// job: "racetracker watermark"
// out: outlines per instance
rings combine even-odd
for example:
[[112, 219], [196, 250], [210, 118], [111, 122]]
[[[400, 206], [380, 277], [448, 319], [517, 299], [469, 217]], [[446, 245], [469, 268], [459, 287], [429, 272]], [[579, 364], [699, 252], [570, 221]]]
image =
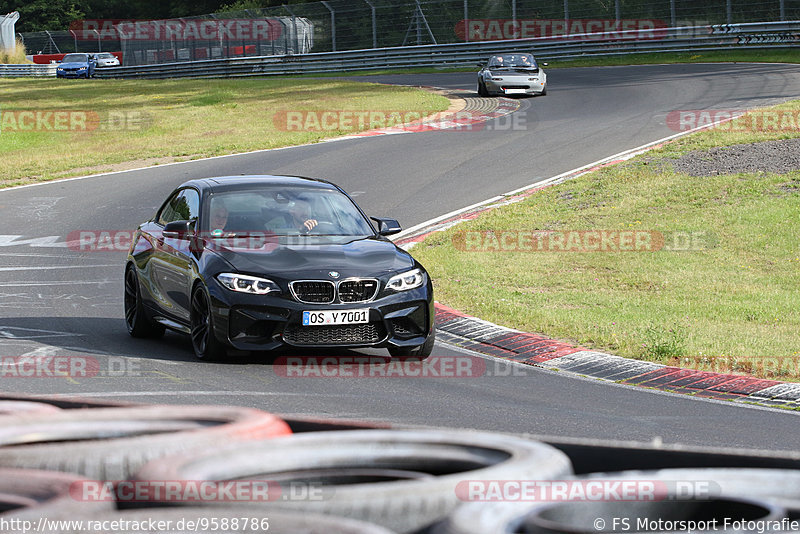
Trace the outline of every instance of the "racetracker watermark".
[[136, 377], [145, 375], [139, 363], [133, 359], [116, 356], [105, 357], [101, 360], [92, 356], [82, 356], [32, 355], [18, 356], [0, 356], [0, 378], [61, 378], [80, 379], [100, 377]]
[[756, 110], [752, 111], [742, 110], [675, 110], [667, 114], [666, 123], [669, 128], [675, 131], [681, 132], [693, 130], [699, 128], [712, 128], [716, 130], [735, 132], [800, 132], [800, 111], [790, 110]]
[[272, 366], [277, 376], [288, 378], [410, 378], [414, 379], [427, 378], [465, 378], [525, 376], [527, 372], [524, 366], [501, 360], [491, 360], [469, 355], [431, 356], [423, 360], [411, 357], [388, 360], [380, 357], [358, 356], [278, 357]]
[[229, 41], [273, 41], [281, 37], [283, 25], [278, 19], [205, 19], [183, 20], [134, 20], [112, 19], [93, 19], [77, 20], [70, 23], [69, 29], [76, 39], [93, 41], [106, 40], [151, 41], [155, 40], [174, 41], [212, 41], [216, 42]]
[[[182, 239], [172, 238], [165, 239], [166, 244], [174, 248], [204, 248], [209, 249], [266, 252], [272, 252], [281, 244], [303, 246], [306, 242], [299, 236], [277, 236], [273, 233], [260, 231], [242, 231], [234, 233], [227, 233], [223, 231], [200, 232], [189, 235]], [[126, 252], [130, 250], [136, 236], [136, 231], [128, 230], [76, 230], [69, 233], [66, 238], [66, 246], [71, 250], [79, 252]]]
[[719, 485], [711, 481], [594, 479], [592, 480], [467, 480], [459, 482], [456, 486], [456, 495], [461, 501], [476, 502], [568, 502], [583, 501], [594, 502], [649, 501], [707, 499], [720, 493]]
[[23, 132], [85, 132], [98, 130], [103, 131], [139, 131], [144, 129], [152, 123], [152, 116], [148, 112], [133, 110], [112, 110], [101, 112], [78, 110], [0, 110], [0, 133]]
[[580, 40], [601, 41], [627, 39], [643, 40], [662, 39], [667, 35], [664, 29], [668, 27], [666, 21], [655, 19], [625, 19], [621, 20], [607, 19], [535, 19], [527, 20], [497, 19], [466, 19], [458, 22], [455, 27], [455, 33], [463, 41], [484, 41], [518, 39], [550, 37]]
[[[704, 355], [682, 356], [678, 365], [682, 368], [706, 372], [729, 374], [742, 373], [762, 376], [779, 377], [791, 376], [800, 377], [800, 360], [797, 356], [775, 357], [720, 356]], [[768, 324], [773, 322], [765, 320], [764, 323]], [[778, 324], [776, 319], [773, 323]]]
[[650, 230], [503, 230], [466, 231], [456, 232], [451, 239], [456, 250], [467, 252], [601, 252], [609, 253], [673, 251], [696, 251], [708, 249], [716, 244], [716, 237], [711, 233], [704, 231], [683, 232], [679, 231], [665, 232]]
[[526, 131], [530, 129], [529, 125], [530, 121], [526, 114], [491, 114], [467, 111], [430, 113], [417, 111], [357, 111], [339, 110], [311, 111], [286, 110], [277, 112], [273, 116], [273, 124], [276, 129], [283, 131], [324, 132], [357, 132], [367, 130], [376, 130], [391, 129], [409, 132], [420, 132], [434, 130], [480, 131]]
[[304, 501], [322, 501], [331, 496], [332, 490], [321, 485], [295, 482], [280, 483], [275, 481], [261, 480], [208, 481], [200, 480], [155, 480], [91, 481], [87, 480], [74, 482], [70, 485], [69, 492], [71, 499], [82, 502], [121, 502], [194, 503]]
[[98, 375], [100, 368], [100, 363], [96, 358], [87, 356], [2, 356], [0, 360], [0, 378], [90, 378]]

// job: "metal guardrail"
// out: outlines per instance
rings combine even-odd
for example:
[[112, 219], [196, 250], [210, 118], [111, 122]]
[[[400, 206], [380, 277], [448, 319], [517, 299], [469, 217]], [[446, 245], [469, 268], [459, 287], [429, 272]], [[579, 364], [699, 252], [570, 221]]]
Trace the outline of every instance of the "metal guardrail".
[[180, 62], [167, 64], [104, 68], [96, 72], [97, 78], [169, 78], [192, 77], [226, 77], [311, 74], [333, 72], [414, 67], [450, 67], [473, 66], [494, 53], [518, 51], [532, 52], [541, 60], [563, 59], [660, 52], [693, 52], [724, 49], [730, 50], [791, 47], [800, 47], [800, 21], [728, 24], [645, 30], [633, 30], [511, 40], [416, 46], [278, 56], [268, 56]]
[[57, 65], [55, 64], [40, 65], [36, 64], [0, 64], [0, 77], [55, 77]]
[[513, 40], [402, 47], [284, 56], [272, 56], [177, 63], [134, 67], [114, 67], [98, 73], [98, 77], [136, 77], [159, 78], [186, 77], [225, 77], [271, 75], [290, 75], [405, 67], [446, 67], [473, 66], [493, 53], [517, 51], [531, 51], [541, 60], [651, 52], [673, 52], [751, 48], [800, 46], [800, 21], [701, 26], [648, 30], [632, 30], [609, 33], [578, 34], [567, 37], [547, 37]]

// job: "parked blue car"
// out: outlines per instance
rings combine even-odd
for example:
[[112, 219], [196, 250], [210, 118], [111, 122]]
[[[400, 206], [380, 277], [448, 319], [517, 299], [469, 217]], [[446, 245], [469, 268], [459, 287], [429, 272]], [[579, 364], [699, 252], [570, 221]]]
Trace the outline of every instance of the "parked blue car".
[[88, 78], [94, 76], [97, 63], [93, 55], [85, 53], [72, 53], [64, 56], [61, 62], [56, 69], [56, 78]]

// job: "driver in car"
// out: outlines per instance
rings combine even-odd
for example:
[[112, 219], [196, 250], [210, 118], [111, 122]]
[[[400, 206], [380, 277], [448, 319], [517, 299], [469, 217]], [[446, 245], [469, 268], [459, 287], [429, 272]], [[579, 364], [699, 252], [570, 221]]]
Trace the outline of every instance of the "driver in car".
[[309, 203], [304, 200], [297, 200], [291, 215], [293, 223], [302, 232], [309, 232], [318, 225], [318, 220], [311, 218], [311, 211]]
[[221, 236], [225, 234], [225, 228], [228, 218], [228, 210], [223, 204], [218, 204], [213, 207], [210, 215], [209, 226], [212, 236]]

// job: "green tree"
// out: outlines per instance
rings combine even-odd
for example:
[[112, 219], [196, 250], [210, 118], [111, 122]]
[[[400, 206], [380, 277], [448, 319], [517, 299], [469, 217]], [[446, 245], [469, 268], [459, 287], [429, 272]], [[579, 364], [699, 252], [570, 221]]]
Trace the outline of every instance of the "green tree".
[[16, 25], [16, 32], [51, 30], [66, 30], [72, 20], [84, 18], [86, 13], [84, 0], [26, 0], [25, 2], [13, 3], [6, 1], [0, 1], [0, 13], [4, 14], [13, 11], [19, 11], [20, 18]]

